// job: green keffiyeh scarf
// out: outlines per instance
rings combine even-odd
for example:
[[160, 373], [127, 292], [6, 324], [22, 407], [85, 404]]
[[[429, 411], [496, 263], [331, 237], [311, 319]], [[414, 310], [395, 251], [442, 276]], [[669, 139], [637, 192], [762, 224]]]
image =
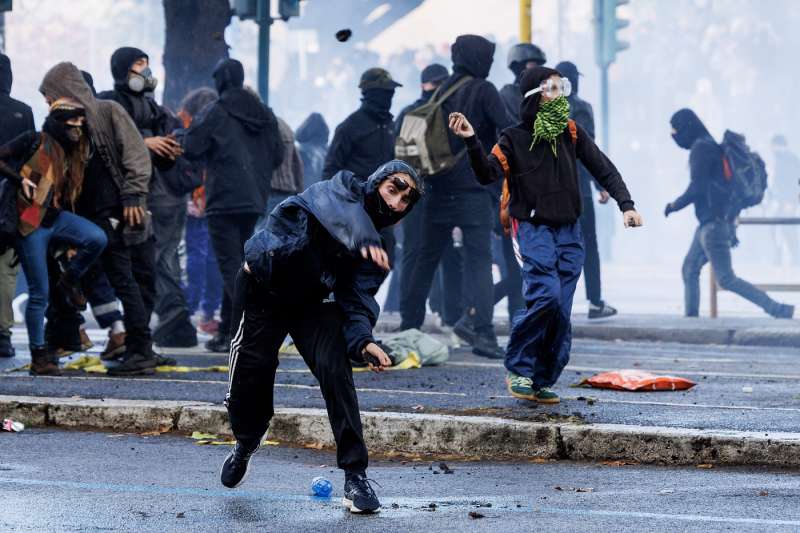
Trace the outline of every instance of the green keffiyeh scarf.
[[532, 143], [529, 150], [533, 150], [534, 145], [541, 140], [548, 141], [555, 156], [557, 157], [557, 147], [556, 140], [567, 126], [569, 118], [569, 104], [566, 98], [562, 96], [552, 100], [541, 104], [539, 108], [534, 122]]

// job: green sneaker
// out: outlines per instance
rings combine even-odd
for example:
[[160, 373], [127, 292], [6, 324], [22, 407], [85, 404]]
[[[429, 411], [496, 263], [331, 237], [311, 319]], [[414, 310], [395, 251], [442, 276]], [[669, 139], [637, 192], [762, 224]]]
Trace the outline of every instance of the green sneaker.
[[534, 392], [534, 398], [538, 403], [547, 404], [555, 404], [560, 403], [560, 399], [558, 395], [554, 392], [547, 388], [542, 388]]
[[507, 388], [511, 395], [516, 398], [528, 400], [536, 400], [536, 399], [532, 385], [532, 379], [518, 375], [512, 372], [507, 372], [506, 381]]

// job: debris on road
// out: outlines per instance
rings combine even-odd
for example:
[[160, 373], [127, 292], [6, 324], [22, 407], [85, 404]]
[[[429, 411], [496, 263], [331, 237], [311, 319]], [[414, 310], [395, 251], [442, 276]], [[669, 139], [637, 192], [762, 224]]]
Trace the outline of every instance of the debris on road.
[[454, 470], [449, 467], [446, 463], [442, 462], [440, 462], [438, 466], [441, 471], [445, 474], [453, 474]]
[[742, 387], [742, 392], [745, 393], [752, 393], [753, 391], [753, 387], [749, 386], [746, 386]]
[[468, 515], [470, 519], [480, 519], [485, 517], [485, 515], [481, 513], [474, 511], [469, 511]]
[[764, 497], [769, 495], [768, 491], [760, 491], [758, 495]]
[[189, 437], [194, 440], [196, 445], [232, 445], [237, 442], [234, 440], [226, 440], [215, 434], [205, 433], [196, 431]]
[[702, 464], [698, 464], [697, 463], [696, 468], [703, 469], [710, 469], [714, 468], [714, 465], [709, 463], [704, 463]]
[[20, 422], [15, 421], [11, 418], [3, 419], [2, 430], [8, 432], [22, 432], [25, 428], [24, 424]]
[[330, 497], [333, 487], [331, 482], [327, 479], [321, 476], [316, 476], [318, 477], [313, 478], [311, 485], [311, 489], [314, 496], [326, 498]]
[[581, 381], [579, 385], [595, 388], [630, 391], [667, 391], [686, 390], [693, 387], [697, 384], [689, 379], [666, 375], [658, 375], [635, 369], [623, 369], [613, 371], [603, 372]]

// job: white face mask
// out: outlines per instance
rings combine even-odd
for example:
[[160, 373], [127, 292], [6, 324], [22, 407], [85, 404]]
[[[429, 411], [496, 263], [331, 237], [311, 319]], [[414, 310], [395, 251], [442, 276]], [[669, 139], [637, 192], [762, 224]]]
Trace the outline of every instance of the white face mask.
[[567, 97], [571, 95], [572, 89], [572, 85], [568, 78], [563, 77], [557, 80], [552, 78], [549, 78], [541, 82], [540, 86], [525, 93], [523, 98], [526, 98], [540, 92], [549, 98], [553, 99], [562, 96]]

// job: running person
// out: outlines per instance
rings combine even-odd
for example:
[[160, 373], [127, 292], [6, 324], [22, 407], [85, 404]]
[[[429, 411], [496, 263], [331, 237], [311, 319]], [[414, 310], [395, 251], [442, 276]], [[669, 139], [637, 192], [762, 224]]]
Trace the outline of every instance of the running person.
[[600, 151], [586, 131], [569, 119], [569, 105], [566, 98], [570, 93], [570, 83], [558, 71], [544, 67], [535, 67], [524, 72], [519, 83], [522, 94], [521, 123], [504, 131], [488, 157], [465, 116], [459, 113], [450, 114], [449, 126], [467, 145], [470, 162], [478, 180], [485, 185], [505, 178], [510, 197], [507, 201], [509, 220], [522, 269], [525, 309], [514, 321], [506, 352], [507, 386], [512, 396], [541, 403], [559, 403], [558, 395], [550, 390], [568, 362], [571, 346], [571, 311], [574, 292], [583, 267], [584, 255], [583, 239], [578, 221], [582, 207], [577, 171], [578, 158], [618, 204], [626, 227], [642, 226], [642, 220], [619, 173], [610, 160]]
[[[270, 214], [265, 228], [249, 239], [245, 246], [245, 262], [235, 281], [233, 315], [238, 328], [232, 332], [229, 390], [225, 400], [236, 444], [221, 468], [221, 483], [233, 489], [243, 481], [251, 455], [257, 450], [273, 416], [273, 388], [280, 347], [288, 332], [320, 385], [337, 447], [337, 465], [346, 472], [344, 504], [352, 512], [376, 512], [381, 506], [366, 476], [368, 461], [350, 360], [365, 361], [373, 371], [382, 371], [392, 363], [371, 335], [380, 311], [374, 296], [389, 271], [388, 256], [381, 244], [380, 229], [393, 225], [409, 212], [419, 198], [422, 185], [415, 171], [402, 161], [391, 161], [381, 166], [364, 182], [348, 171], [340, 171], [330, 180], [318, 182], [299, 195], [286, 199]], [[328, 298], [333, 292], [335, 302]]]

